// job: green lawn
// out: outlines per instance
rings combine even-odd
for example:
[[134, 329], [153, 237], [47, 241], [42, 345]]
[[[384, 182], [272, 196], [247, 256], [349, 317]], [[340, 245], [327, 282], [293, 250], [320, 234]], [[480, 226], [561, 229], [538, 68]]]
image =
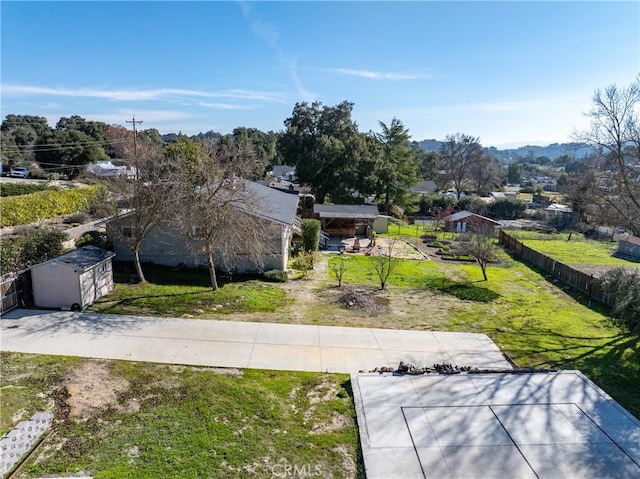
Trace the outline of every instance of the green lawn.
[[636, 263], [612, 256], [617, 249], [617, 242], [598, 241], [586, 239], [581, 233], [568, 233], [550, 234], [518, 230], [508, 230], [507, 233], [521, 241], [524, 245], [565, 264], [584, 265], [627, 266], [640, 266]]
[[256, 280], [224, 284], [215, 292], [210, 287], [193, 285], [145, 283], [135, 284], [116, 284], [113, 292], [97, 301], [88, 311], [100, 313], [161, 316], [178, 316], [189, 315], [197, 317], [235, 313], [272, 312], [290, 303], [284, 291], [275, 285]]
[[570, 241], [562, 240], [522, 240], [523, 244], [537, 251], [565, 264], [569, 264], [621, 266], [638, 266], [638, 263], [634, 263], [611, 255], [617, 250], [617, 243], [605, 243], [597, 241], [587, 240], [574, 240], [573, 237]]
[[[348, 375], [247, 370], [241, 371], [128, 362], [27, 355], [3, 352], [2, 433], [11, 426], [11, 416], [21, 413], [25, 417], [45, 407], [47, 401], [53, 402], [57, 417], [52, 432], [33, 459], [26, 464], [19, 477], [83, 473], [98, 478], [274, 477], [288, 465], [319, 473], [320, 477], [365, 477], [359, 452], [356, 422]], [[74, 396], [102, 392], [102, 403], [76, 410]], [[85, 378], [99, 377], [101, 381], [92, 383]]]

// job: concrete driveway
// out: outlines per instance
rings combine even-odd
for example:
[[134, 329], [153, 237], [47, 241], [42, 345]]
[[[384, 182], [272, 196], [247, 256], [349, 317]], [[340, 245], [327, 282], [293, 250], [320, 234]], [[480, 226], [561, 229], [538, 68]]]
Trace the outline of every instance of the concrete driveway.
[[496, 345], [485, 334], [394, 330], [225, 321], [142, 317], [18, 309], [6, 313], [0, 322], [1, 330], [0, 349], [6, 351], [192, 365], [347, 373], [372, 370], [377, 367], [397, 367], [400, 361], [421, 366], [446, 363], [482, 368], [511, 368]]

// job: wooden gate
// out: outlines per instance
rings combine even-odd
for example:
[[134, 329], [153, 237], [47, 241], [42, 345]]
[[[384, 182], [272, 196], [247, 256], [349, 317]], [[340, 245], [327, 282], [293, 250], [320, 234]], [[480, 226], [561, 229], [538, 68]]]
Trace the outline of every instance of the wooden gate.
[[10, 311], [18, 306], [17, 281], [17, 276], [13, 273], [9, 273], [0, 277], [0, 297], [1, 301], [0, 308], [0, 314]]

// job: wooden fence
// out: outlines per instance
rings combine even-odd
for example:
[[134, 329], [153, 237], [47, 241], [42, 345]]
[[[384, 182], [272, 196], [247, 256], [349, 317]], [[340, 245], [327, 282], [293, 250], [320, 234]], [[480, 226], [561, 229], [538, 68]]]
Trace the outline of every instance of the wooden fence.
[[515, 238], [503, 231], [500, 231], [499, 238], [499, 243], [504, 247], [513, 253], [516, 257], [524, 260], [543, 270], [592, 298], [606, 305], [610, 305], [608, 299], [602, 290], [596, 278], [591, 275], [575, 269], [551, 258], [526, 246]]

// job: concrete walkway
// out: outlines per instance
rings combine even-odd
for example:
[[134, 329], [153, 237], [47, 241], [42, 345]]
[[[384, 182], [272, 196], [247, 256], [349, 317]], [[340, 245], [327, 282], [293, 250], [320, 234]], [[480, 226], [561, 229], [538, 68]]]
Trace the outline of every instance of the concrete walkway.
[[396, 368], [401, 361], [423, 366], [445, 363], [482, 368], [511, 368], [496, 345], [485, 334], [394, 330], [226, 321], [140, 317], [52, 311], [27, 310], [17, 309], [4, 314], [1, 322], [0, 349], [4, 351], [140, 361], [189, 365], [350, 373], [384, 366]]

